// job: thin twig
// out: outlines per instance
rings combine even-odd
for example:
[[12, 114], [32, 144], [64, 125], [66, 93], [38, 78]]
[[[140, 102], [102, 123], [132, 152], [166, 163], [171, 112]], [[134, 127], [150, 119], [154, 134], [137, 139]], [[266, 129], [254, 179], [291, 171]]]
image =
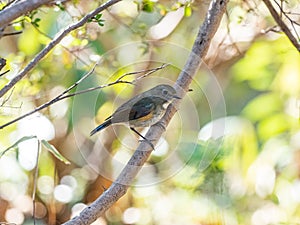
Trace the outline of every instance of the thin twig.
[[[161, 66], [156, 68], [144, 70], [133, 72], [127, 73], [118, 78], [116, 81], [103, 85], [86, 89], [84, 90], [73, 93], [67, 94], [68, 93], [77, 86], [84, 80], [91, 75], [94, 71], [97, 64], [95, 64], [91, 70], [80, 79], [72, 85], [57, 96], [49, 101], [39, 106], [33, 110], [27, 113], [0, 126], [0, 130], [18, 121], [43, 109], [48, 107], [53, 104], [64, 99], [79, 95], [103, 88], [118, 84], [133, 84], [139, 80], [146, 77], [159, 70], [164, 68], [169, 64], [164, 64]], [[146, 73], [136, 78], [132, 81], [121, 80], [125, 78], [125, 77], [135, 75], [142, 73]]]
[[[155, 72], [164, 68], [168, 66], [170, 64], [163, 64], [162, 66], [151, 69], [143, 70], [132, 72], [126, 73], [118, 78], [116, 81], [103, 85], [102, 85], [95, 87], [90, 88], [80, 91], [63, 96], [62, 96], [60, 100], [82, 94], [107, 87], [117, 84], [132, 84], [132, 85], [137, 82], [137, 81], [150, 75]], [[121, 80], [124, 78], [128, 76], [136, 75], [142, 73], [146, 73], [138, 77], [131, 81]]]
[[300, 13], [294, 12], [285, 12], [286, 14], [291, 15], [298, 15], [299, 17]]
[[[114, 81], [114, 82], [103, 85], [97, 86], [98, 87], [93, 87], [83, 90], [73, 93], [63, 96], [58, 100], [62, 100], [66, 98], [72, 97], [76, 95], [80, 95], [86, 93], [96, 90], [105, 88], [106, 87], [107, 87], [118, 84], [134, 84], [130, 81], [125, 81], [119, 80], [121, 81]], [[1, 125], [0, 128], [1, 130]]]
[[267, 33], [272, 32], [277, 33], [281, 33], [280, 28], [279, 29], [278, 25], [273, 25], [275, 26], [270, 27], [267, 29], [262, 31], [262, 33]]
[[300, 22], [299, 24], [298, 22], [291, 19], [288, 15], [294, 15], [292, 14], [296, 15], [300, 15], [300, 14], [294, 13], [289, 13], [283, 10], [283, 2], [282, 0], [280, 5], [276, 0], [274, 0], [275, 4], [279, 7], [280, 11], [280, 16], [281, 18], [283, 14], [288, 20], [289, 20], [292, 25], [293, 23], [299, 26], [300, 26]]
[[67, 93], [73, 89], [77, 86], [83, 81], [87, 78], [94, 72], [95, 68], [96, 67], [98, 63], [96, 63], [90, 71], [81, 78], [68, 88], [55, 98], [53, 99], [59, 99], [59, 98]]
[[[53, 40], [34, 57], [20, 73], [16, 75], [13, 79], [0, 90], [0, 99], [5, 94], [19, 81], [30, 71], [36, 66], [38, 62], [50, 52], [62, 39], [72, 31], [84, 25], [92, 18], [104, 10], [122, 0], [110, 0], [108, 1], [89, 13], [77, 22], [74, 23], [70, 25], [66, 28], [61, 31]], [[0, 28], [1, 26], [1, 18], [0, 20]]]
[[[222, 45], [227, 49], [232, 46], [236, 51], [238, 55], [241, 55], [242, 53], [236, 43], [233, 39], [232, 35], [231, 34], [230, 26], [229, 22], [226, 23], [227, 35], [223, 35], [225, 36], [220, 41], [216, 49], [219, 50], [221, 49]], [[216, 66], [221, 63], [216, 61], [219, 56], [219, 51], [215, 51], [215, 54], [210, 57], [207, 61], [206, 63], [211, 66], [216, 67]], [[229, 14], [227, 10], [226, 10], [225, 14], [227, 21], [230, 21]], [[226, 38], [229, 38], [231, 45], [229, 43], [226, 47], [225, 44]]]
[[274, 0], [275, 4], [279, 7], [280, 11], [280, 16], [281, 18], [283, 14], [287, 19], [288, 19], [291, 24], [296, 35], [299, 41], [300, 39], [298, 33], [294, 25], [295, 24], [299, 26], [300, 26], [300, 24], [297, 22], [291, 19], [283, 9], [283, 2], [282, 0], [280, 6], [279, 3], [275, 0]]
[[86, 74], [80, 79], [64, 91], [57, 96], [51, 100], [47, 102], [46, 103], [41, 105], [33, 110], [17, 118], [5, 124], [0, 126], [0, 129], [2, 129], [24, 118], [47, 107], [61, 100], [61, 97], [77, 86], [80, 83], [84, 80], [94, 72], [95, 66], [98, 64], [95, 64], [93, 68]]
[[296, 49], [300, 52], [300, 45], [296, 38], [293, 35], [290, 30], [287, 26], [282, 20], [280, 16], [274, 8], [272, 4], [269, 0], [263, 0], [263, 1], [269, 10], [272, 16], [276, 22], [280, 27], [281, 29], [287, 36]]
[[3, 101], [0, 106], [3, 107], [8, 101], [12, 95], [12, 94], [14, 90], [14, 88], [13, 88], [10, 93]]
[[8, 36], [17, 35], [22, 33], [24, 31], [14, 31], [16, 32], [4, 33], [2, 35], [3, 37]]
[[10, 71], [11, 70], [6, 70], [6, 71], [0, 74], [0, 77], [4, 75]]
[[[66, 47], [62, 45], [60, 45], [61, 47], [77, 59], [83, 64], [87, 66], [89, 65], [82, 59], [77, 55], [71, 51], [71, 50]], [[35, 27], [32, 23], [32, 25], [36, 31], [40, 33], [42, 35], [50, 40], [53, 40], [53, 38], [45, 33], [46, 32], [41, 31], [36, 25]]]
[[117, 16], [112, 13], [108, 11], [108, 13], [115, 21], [116, 19], [116, 22], [122, 26], [123, 26], [131, 32], [131, 33], [136, 34], [137, 32], [129, 25], [123, 22], [123, 20], [118, 18]]
[[11, 5], [15, 4], [20, 0], [11, 0], [13, 1], [8, 1], [8, 3], [0, 10], [3, 10]]
[[149, 69], [138, 71], [137, 71], [126, 73], [118, 78], [117, 81], [119, 80], [119, 81], [126, 77], [126, 76], [137, 75], [135, 74], [147, 73], [143, 75], [144, 76], [139, 77], [136, 79], [134, 80], [136, 81], [143, 78], [148, 76], [153, 73], [166, 67], [170, 65], [167, 63], [159, 67], [153, 69]]

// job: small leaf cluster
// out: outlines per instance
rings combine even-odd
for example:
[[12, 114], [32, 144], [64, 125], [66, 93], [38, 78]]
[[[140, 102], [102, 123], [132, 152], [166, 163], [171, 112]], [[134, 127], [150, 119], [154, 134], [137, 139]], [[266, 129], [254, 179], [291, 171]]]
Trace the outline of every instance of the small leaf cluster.
[[142, 11], [149, 13], [153, 13], [154, 12], [157, 10], [161, 15], [165, 15], [167, 12], [171, 11], [175, 11], [180, 8], [184, 7], [184, 14], [187, 18], [188, 17], [192, 15], [192, 10], [191, 1], [187, 1], [184, 3], [178, 1], [168, 6], [167, 5], [158, 3], [151, 0], [144, 0], [140, 1], [135, 1], [139, 10]]
[[102, 19], [101, 20], [102, 14], [100, 13], [90, 19], [89, 20], [88, 22], [94, 22], [98, 23], [98, 25], [102, 27], [103, 25], [104, 27], [104, 21], [106, 20]]
[[25, 16], [25, 20], [29, 22], [34, 26], [37, 27], [39, 27], [39, 23], [41, 20], [41, 18], [37, 17], [38, 18], [34, 18], [38, 12], [39, 11], [35, 10], [29, 13], [29, 14]]

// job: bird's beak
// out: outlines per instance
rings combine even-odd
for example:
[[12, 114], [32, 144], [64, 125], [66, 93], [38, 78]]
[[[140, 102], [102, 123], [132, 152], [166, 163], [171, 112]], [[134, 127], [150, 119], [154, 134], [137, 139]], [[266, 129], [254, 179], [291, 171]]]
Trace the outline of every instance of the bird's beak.
[[176, 95], [171, 96], [176, 99], [182, 99]]

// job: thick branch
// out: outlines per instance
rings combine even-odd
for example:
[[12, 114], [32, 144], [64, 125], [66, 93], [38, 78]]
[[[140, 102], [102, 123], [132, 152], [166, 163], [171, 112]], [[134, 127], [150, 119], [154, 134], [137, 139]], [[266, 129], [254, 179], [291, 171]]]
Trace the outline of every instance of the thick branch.
[[[114, 183], [95, 201], [81, 212], [80, 215], [65, 223], [65, 225], [83, 225], [90, 224], [98, 218], [120, 198], [125, 194], [129, 186], [133, 181], [139, 171], [150, 155], [152, 150], [149, 144], [142, 142], [138, 147], [131, 158]], [[189, 86], [201, 63], [201, 59], [205, 56], [212, 38], [219, 26], [222, 17], [225, 11], [228, 0], [213, 0], [211, 4], [203, 24], [200, 29], [193, 46], [192, 51], [189, 56], [184, 68], [177, 79], [175, 87], [180, 97], [184, 97], [189, 88]], [[180, 99], [169, 106], [165, 115], [160, 122], [151, 127], [145, 136], [149, 140], [159, 140], [166, 127], [175, 113], [180, 103]]]
[[53, 0], [22, 0], [24, 1], [19, 1], [19, 2], [8, 7], [1, 11], [0, 12], [0, 27], [3, 27], [10, 23], [10, 22], [27, 13], [35, 9], [39, 8], [39, 7], [48, 3], [53, 2]]
[[5, 94], [20, 80], [32, 69], [33, 69], [36, 64], [54, 48], [64, 37], [72, 31], [82, 26], [87, 23], [90, 19], [117, 2], [122, 1], [120, 0], [110, 0], [108, 1], [85, 16], [80, 20], [70, 25], [59, 33], [47, 46], [36, 55], [22, 71], [0, 90], [0, 99]]
[[272, 4], [269, 0], [263, 0], [263, 1], [267, 7], [271, 14], [274, 19], [281, 29], [287, 36], [291, 42], [296, 48], [300, 53], [300, 44], [294, 36], [290, 30], [287, 26], [283, 21], [279, 14], [277, 12], [274, 8]]

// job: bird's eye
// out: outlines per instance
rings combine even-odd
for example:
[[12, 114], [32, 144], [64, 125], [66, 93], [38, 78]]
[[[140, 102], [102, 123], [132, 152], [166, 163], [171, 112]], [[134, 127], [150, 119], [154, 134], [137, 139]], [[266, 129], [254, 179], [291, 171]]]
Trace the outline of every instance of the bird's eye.
[[164, 89], [162, 91], [163, 95], [167, 95], [168, 94], [168, 90]]

